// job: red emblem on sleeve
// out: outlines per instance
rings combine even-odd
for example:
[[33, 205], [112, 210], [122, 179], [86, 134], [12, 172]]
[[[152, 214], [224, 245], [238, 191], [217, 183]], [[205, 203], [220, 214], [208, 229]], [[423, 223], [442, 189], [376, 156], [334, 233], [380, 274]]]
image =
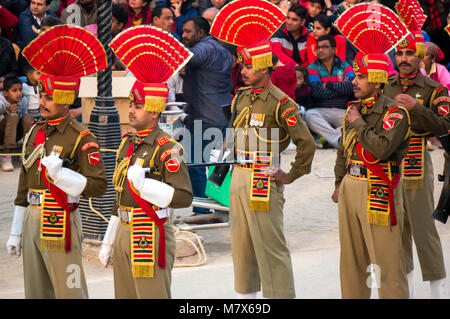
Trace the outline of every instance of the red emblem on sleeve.
[[438, 107], [438, 111], [440, 115], [444, 116], [448, 114], [449, 114], [449, 105], [442, 105]]
[[177, 158], [174, 157], [174, 158], [169, 159], [165, 164], [166, 167], [168, 171], [174, 173], [178, 171], [180, 167], [180, 164]]
[[296, 115], [292, 115], [292, 116], [286, 119], [287, 124], [290, 126], [295, 126], [297, 124], [297, 120], [295, 116]]
[[88, 159], [90, 164], [94, 166], [96, 166], [100, 161], [100, 155], [98, 151], [97, 152], [93, 152], [89, 154], [88, 155]]
[[393, 128], [395, 124], [395, 120], [386, 120], [383, 125], [383, 127], [385, 130], [389, 130]]

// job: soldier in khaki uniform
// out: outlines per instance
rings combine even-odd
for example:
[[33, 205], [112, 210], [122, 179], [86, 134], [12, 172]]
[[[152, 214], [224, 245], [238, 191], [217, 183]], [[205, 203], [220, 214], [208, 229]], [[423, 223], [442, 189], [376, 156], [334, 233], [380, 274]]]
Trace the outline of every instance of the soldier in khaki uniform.
[[[431, 293], [431, 298], [448, 298], [448, 294], [445, 280], [446, 274], [442, 247], [432, 214], [435, 208], [434, 199], [434, 186], [433, 167], [430, 155], [426, 148], [426, 137], [445, 135], [450, 127], [450, 101], [447, 88], [439, 83], [432, 80], [421, 73], [419, 65], [425, 54], [425, 43], [420, 30], [412, 30], [410, 35], [396, 48], [395, 57], [400, 73], [389, 79], [389, 83], [383, 91], [386, 95], [396, 100], [407, 108], [411, 116], [411, 137], [409, 151], [402, 163], [402, 177], [404, 181], [406, 218], [403, 236], [403, 246], [411, 297], [414, 297], [412, 237], [414, 239], [424, 281], [430, 281]], [[420, 18], [419, 14], [415, 16], [416, 20]]]
[[[232, 103], [233, 125], [235, 130], [234, 143], [238, 160], [252, 160], [253, 164], [235, 166], [232, 171], [230, 194], [231, 243], [235, 280], [235, 289], [239, 298], [255, 298], [258, 291], [262, 288], [263, 296], [267, 298], [295, 298], [295, 290], [291, 259], [283, 231], [284, 184], [289, 184], [310, 171], [315, 148], [314, 141], [307, 127], [301, 119], [296, 103], [269, 81], [272, 64], [272, 55], [270, 42], [264, 38], [252, 44], [238, 48], [238, 55], [243, 66], [242, 76], [244, 81], [249, 87], [241, 88]], [[253, 7], [272, 6], [263, 1], [245, 1], [233, 2], [236, 9], [235, 15], [226, 10], [219, 12], [227, 19], [228, 14], [239, 22], [241, 14], [259, 14], [264, 16], [270, 12], [277, 16], [279, 8], [275, 7], [264, 12]], [[287, 174], [279, 168], [280, 153], [289, 145], [291, 139], [297, 148], [296, 158]], [[215, 33], [217, 25], [213, 24], [211, 34], [222, 40], [228, 41]], [[229, 21], [222, 23], [225, 27]], [[216, 17], [216, 21], [223, 21]], [[240, 41], [239, 34], [236, 41]]]
[[[37, 52], [48, 44], [48, 40], [59, 35], [61, 47], [71, 47], [73, 27], [59, 26], [44, 33], [29, 44], [23, 53], [33, 67], [41, 71], [40, 82], [41, 97], [39, 102], [41, 115], [46, 121], [35, 123], [24, 139], [22, 163], [15, 206], [14, 218], [7, 247], [10, 254], [20, 254], [23, 245], [23, 258], [25, 293], [25, 298], [89, 298], [82, 263], [82, 228], [80, 215], [77, 208], [79, 196], [91, 197], [103, 195], [106, 189], [106, 178], [97, 140], [83, 125], [75, 121], [69, 114], [69, 105], [73, 103], [78, 90], [80, 73], [67, 71], [64, 75], [50, 72], [56, 69], [62, 70], [59, 60], [71, 64], [71, 53], [64, 55], [60, 47], [58, 58], [45, 65]], [[86, 68], [86, 75], [97, 70], [91, 65], [96, 65], [98, 71], [106, 67], [106, 54], [81, 60], [75, 67], [80, 68], [82, 63]], [[102, 49], [101, 45], [93, 35], [80, 28], [76, 36], [93, 44], [92, 50]]]
[[[141, 67], [141, 61], [137, 58], [128, 63], [125, 57], [129, 52], [121, 50], [123, 43], [129, 39], [128, 32], [124, 31], [112, 41], [111, 46], [118, 57], [137, 78], [130, 92], [129, 124], [138, 132], [125, 135], [117, 154], [113, 183], [116, 187], [116, 200], [114, 204], [112, 214], [99, 256], [100, 261], [106, 266], [112, 253], [114, 269], [115, 298], [171, 298], [171, 272], [174, 264], [176, 243], [172, 225], [168, 222], [169, 208], [181, 208], [190, 206], [193, 195], [187, 167], [183, 160], [183, 148], [158, 127], [160, 113], [164, 111], [169, 88], [164, 84], [155, 82], [165, 82], [182, 63], [188, 61], [191, 56], [186, 49], [173, 38], [171, 47], [166, 47], [164, 40], [171, 40], [171, 36], [158, 29], [147, 27], [130, 30], [145, 38], [161, 40], [161, 46], [166, 52], [167, 56], [163, 55], [163, 60], [168, 61], [170, 56], [185, 56], [178, 64], [170, 64], [165, 67], [172, 70], [165, 70], [150, 63], [151, 69], [141, 69], [148, 77], [142, 76], [137, 69]], [[158, 52], [157, 47], [137, 45], [129, 49], [132, 57], [136, 56], [145, 59], [146, 55], [138, 54], [143, 52], [150, 55]], [[156, 74], [165, 74], [166, 78], [152, 78], [153, 83], [148, 79]], [[144, 168], [149, 168], [150, 172], [145, 172]]]
[[[408, 298], [408, 288], [402, 253], [401, 236], [404, 211], [399, 165], [408, 148], [409, 126], [409, 116], [407, 111], [396, 102], [382, 93], [383, 84], [387, 82], [388, 58], [380, 48], [385, 48], [388, 52], [398, 39], [386, 38], [373, 46], [357, 47], [367, 51], [357, 53], [353, 65], [355, 76], [353, 83], [355, 97], [360, 99], [349, 103], [347, 111], [344, 116], [342, 139], [338, 149], [335, 167], [335, 190], [332, 196], [333, 201], [338, 202], [339, 220], [341, 293], [343, 298], [369, 298], [373, 284], [370, 278], [372, 270], [375, 275], [379, 298]], [[354, 7], [343, 14], [335, 23], [352, 44], [358, 45], [354, 37], [359, 37], [363, 43], [371, 35], [367, 25], [357, 19], [349, 20], [353, 16], [358, 16], [364, 19], [364, 13], [371, 9], [365, 4]], [[380, 7], [371, 13], [372, 25], [377, 25], [383, 28], [386, 16], [400, 22], [394, 13], [386, 8]], [[363, 33], [353, 35], [351, 31], [355, 23], [362, 24]]]

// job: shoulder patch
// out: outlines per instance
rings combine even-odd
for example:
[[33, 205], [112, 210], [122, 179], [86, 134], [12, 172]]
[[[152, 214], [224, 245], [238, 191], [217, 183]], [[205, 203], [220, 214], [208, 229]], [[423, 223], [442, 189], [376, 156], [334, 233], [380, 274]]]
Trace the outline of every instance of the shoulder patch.
[[89, 148], [92, 147], [97, 148], [98, 150], [99, 146], [97, 143], [93, 142], [89, 142], [85, 144], [80, 148], [84, 151]]
[[92, 133], [88, 130], [90, 129], [87, 129], [83, 131], [79, 134], [83, 137], [84, 137]]
[[166, 150], [161, 154], [160, 159], [160, 161], [163, 162], [167, 157], [168, 156], [172, 154], [178, 154], [179, 150], [176, 148], [171, 148]]
[[96, 166], [100, 161], [100, 155], [99, 151], [97, 151], [88, 154], [88, 160], [91, 165]]
[[169, 138], [166, 136], [164, 136], [162, 137], [157, 140], [157, 144], [160, 146], [164, 145], [165, 143], [169, 142]]
[[279, 103], [282, 104], [284, 104], [288, 102], [289, 101], [289, 97], [285, 96], [284, 97], [280, 99]]
[[436, 89], [436, 93], [438, 93], [447, 88], [445, 85], [441, 85], [440, 87]]
[[165, 165], [168, 171], [172, 173], [177, 173], [181, 165], [180, 164], [180, 163], [176, 157], [174, 157], [165, 162]]
[[445, 116], [449, 114], [450, 110], [450, 106], [448, 105], [442, 105], [438, 107], [438, 113], [443, 116]]
[[282, 112], [281, 116], [283, 119], [286, 118], [287, 115], [292, 112], [298, 109], [295, 107], [290, 107], [283, 111], [283, 114]]
[[290, 126], [295, 126], [297, 124], [297, 120], [295, 116], [296, 115], [292, 115], [292, 116], [286, 119], [286, 123]]
[[436, 105], [441, 102], [445, 101], [450, 102], [450, 97], [446, 96], [440, 96], [442, 97], [436, 98], [433, 102], [433, 104]]

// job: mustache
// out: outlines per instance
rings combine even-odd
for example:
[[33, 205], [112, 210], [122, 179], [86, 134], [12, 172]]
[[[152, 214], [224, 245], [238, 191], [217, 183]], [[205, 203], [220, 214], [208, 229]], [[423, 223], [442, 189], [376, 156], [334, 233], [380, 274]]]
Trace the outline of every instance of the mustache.
[[410, 64], [406, 62], [403, 62], [399, 64], [399, 67], [404, 65], [407, 66], [412, 66]]

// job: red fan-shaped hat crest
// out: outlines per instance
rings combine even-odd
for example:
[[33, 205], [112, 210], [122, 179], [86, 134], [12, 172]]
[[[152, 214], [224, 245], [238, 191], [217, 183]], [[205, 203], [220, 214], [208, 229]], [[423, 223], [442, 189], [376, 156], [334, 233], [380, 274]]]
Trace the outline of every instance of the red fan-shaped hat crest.
[[263, 0], [236, 0], [223, 7], [216, 16], [211, 27], [210, 34], [220, 40], [238, 46], [238, 56], [245, 64], [252, 64], [254, 69], [260, 69], [272, 66], [272, 51], [269, 39], [279, 29], [286, 19], [285, 13], [275, 5], [270, 2]]
[[79, 88], [80, 81], [79, 77], [91, 74], [102, 70], [107, 67], [107, 57], [104, 48], [97, 38], [91, 33], [85, 29], [74, 25], [59, 25], [50, 28], [42, 33], [28, 44], [28, 46], [23, 50], [22, 54], [35, 69], [41, 72], [39, 86], [41, 91], [52, 96], [55, 104], [73, 104]]
[[158, 28], [147, 26], [137, 26], [124, 30], [111, 41], [110, 46], [113, 51], [117, 56], [133, 74], [137, 80], [130, 93], [130, 99], [137, 103], [142, 103], [146, 105], [146, 110], [153, 112], [163, 112], [168, 92], [166, 84], [170, 77], [177, 72], [189, 61], [193, 54], [188, 50], [177, 40], [170, 34]]
[[410, 33], [403, 41], [399, 43], [397, 49], [404, 49], [406, 48], [415, 51], [415, 56], [424, 56], [426, 52], [425, 43], [424, 38], [420, 30], [428, 17], [424, 14], [423, 10], [417, 0], [401, 0], [396, 3], [395, 7], [398, 14], [403, 21], [406, 25]]
[[369, 82], [387, 83], [387, 74], [389, 63], [386, 54], [404, 39], [408, 33], [407, 27], [392, 10], [381, 5], [375, 4], [362, 3], [351, 7], [338, 17], [335, 23], [336, 28], [357, 48], [361, 51], [355, 58], [353, 65], [354, 71], [369, 75]]

